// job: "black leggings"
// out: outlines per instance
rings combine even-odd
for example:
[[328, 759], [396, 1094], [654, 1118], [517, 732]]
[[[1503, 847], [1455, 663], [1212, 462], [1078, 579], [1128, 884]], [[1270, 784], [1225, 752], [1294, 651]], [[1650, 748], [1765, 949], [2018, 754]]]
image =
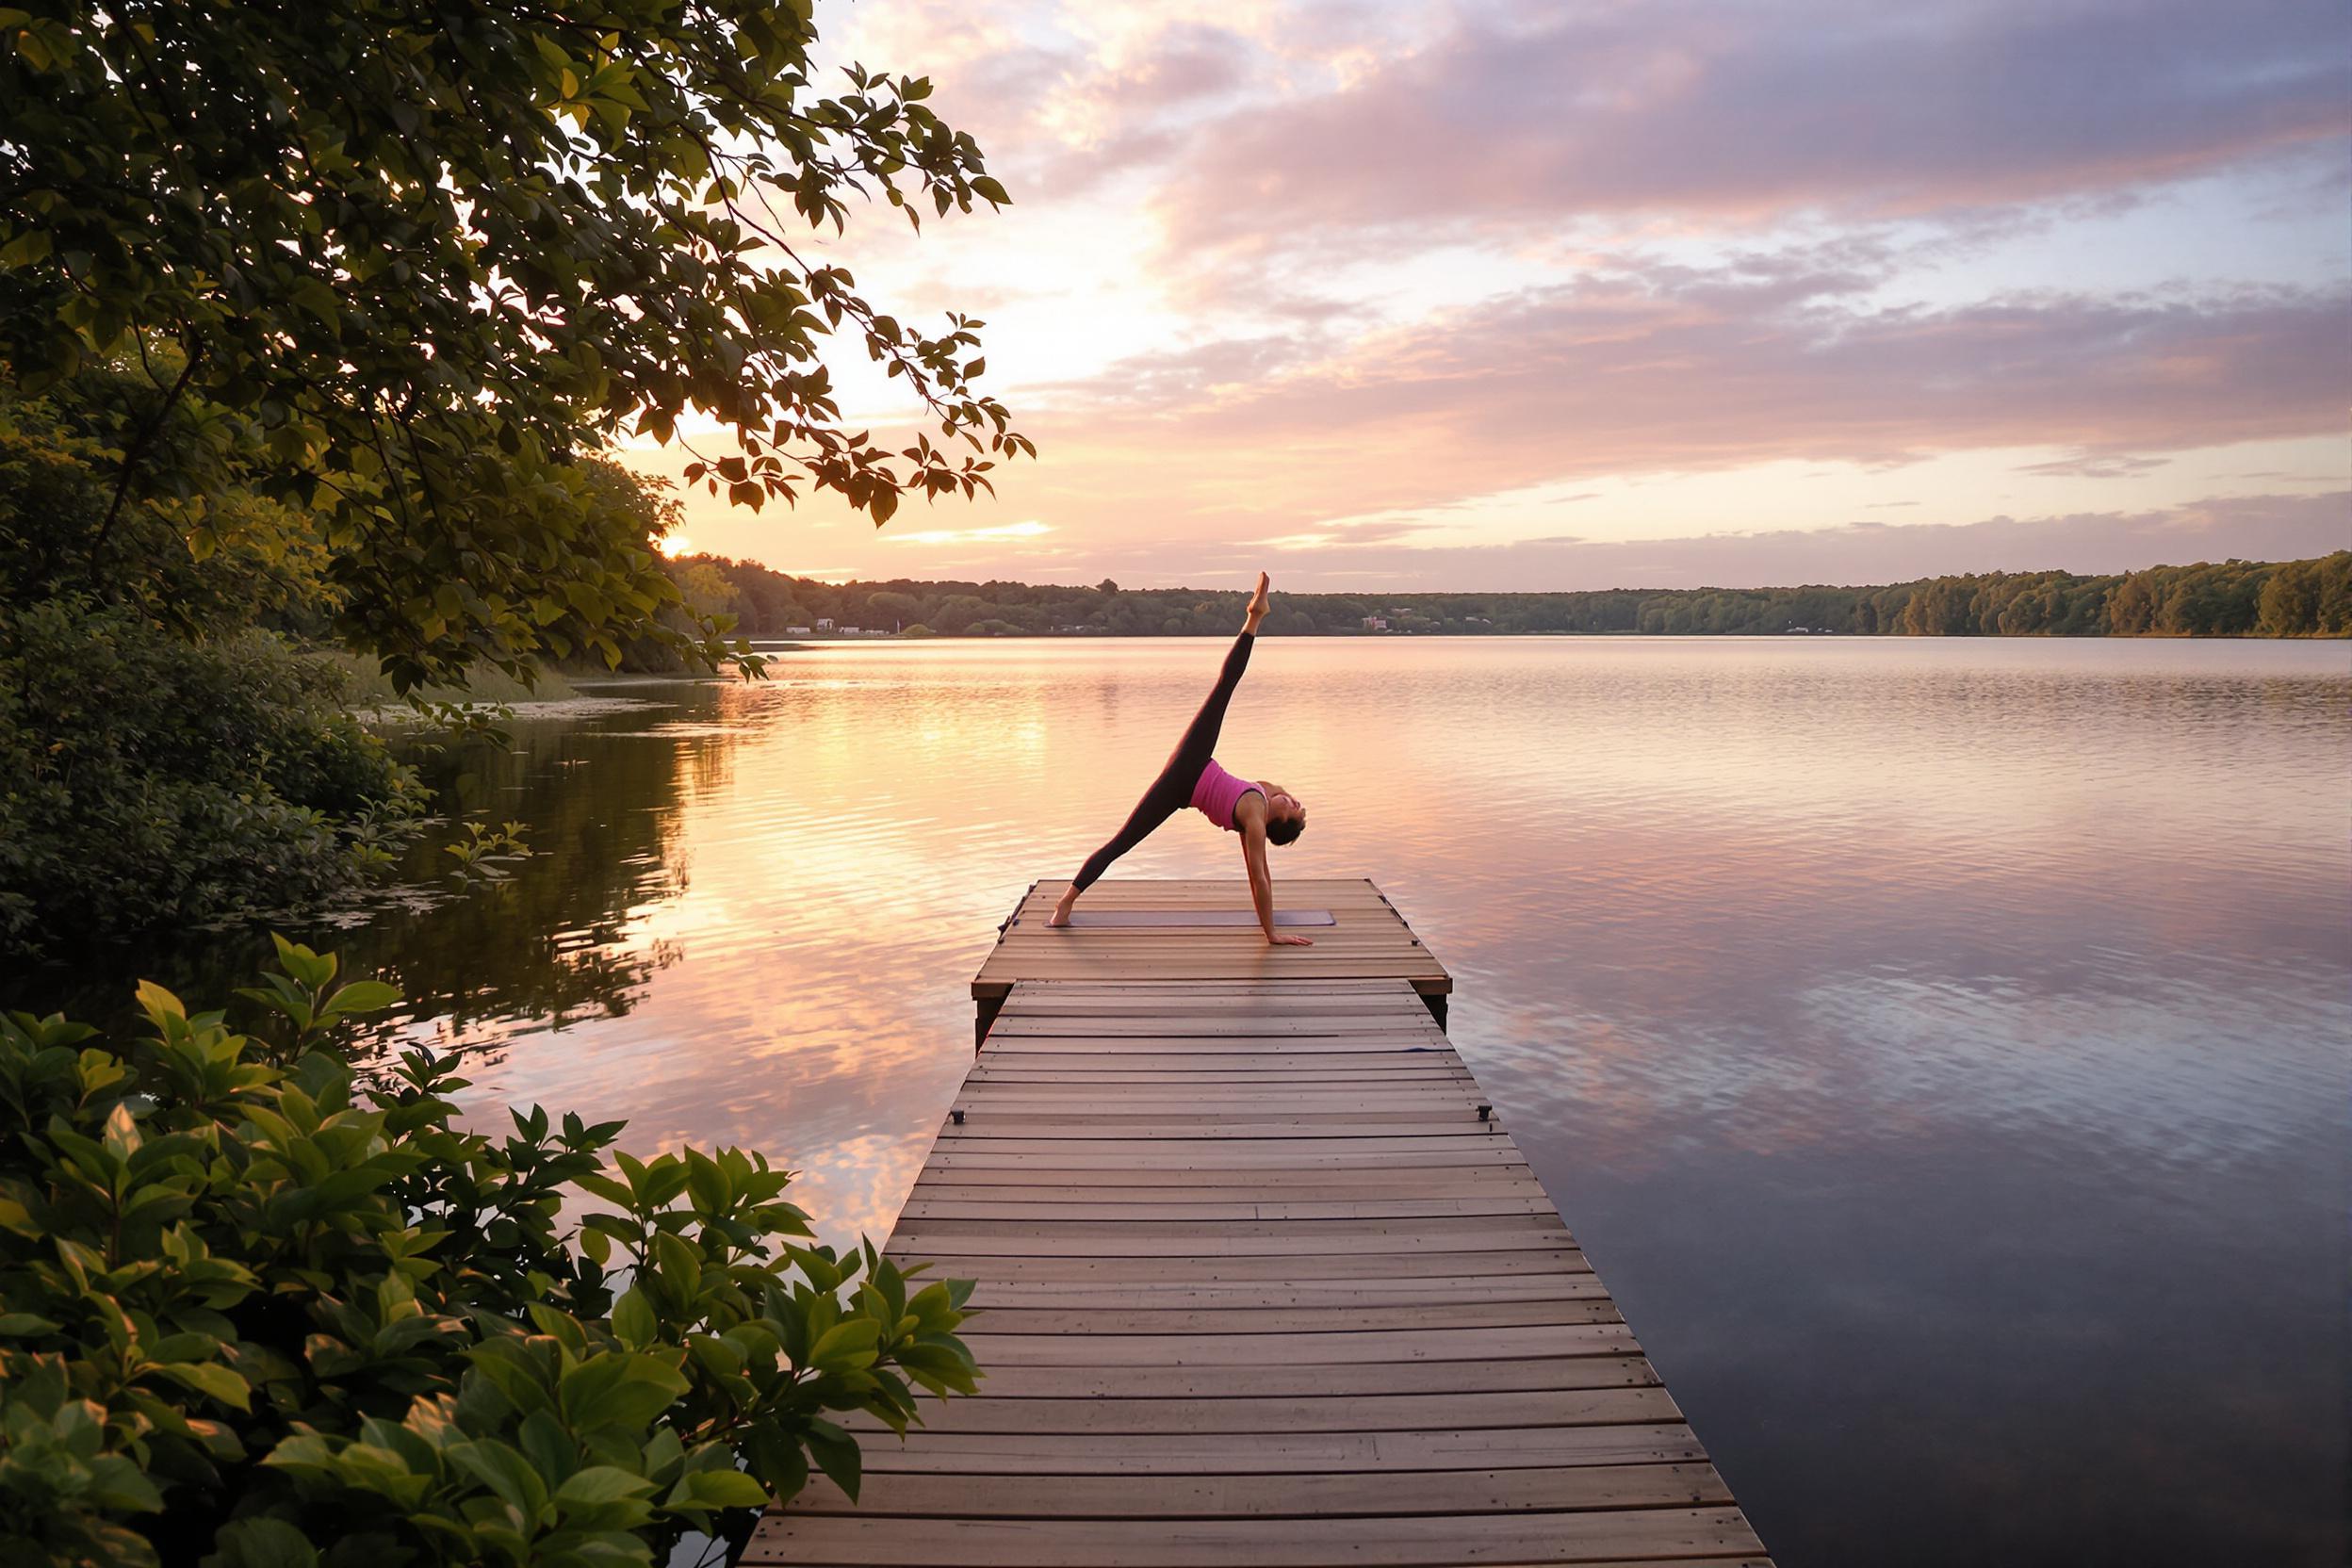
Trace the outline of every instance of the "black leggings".
[[1089, 857], [1073, 881], [1073, 890], [1082, 891], [1099, 879], [1115, 860], [1135, 847], [1170, 817], [1189, 805], [1194, 789], [1213, 754], [1229, 704], [1247, 667], [1254, 638], [1252, 632], [1243, 631], [1227, 655], [1217, 684], [1180, 740], [1161, 772], [1116, 835]]

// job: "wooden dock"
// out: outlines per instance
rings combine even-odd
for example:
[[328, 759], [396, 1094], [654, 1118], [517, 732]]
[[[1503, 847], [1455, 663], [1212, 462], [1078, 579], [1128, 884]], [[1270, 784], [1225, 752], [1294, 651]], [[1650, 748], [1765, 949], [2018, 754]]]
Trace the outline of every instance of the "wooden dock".
[[[971, 985], [981, 1037], [1014, 986], [1022, 982], [1255, 981], [1281, 983], [1308, 979], [1388, 979], [1408, 982], [1442, 1027], [1452, 979], [1377, 887], [1366, 878], [1283, 881], [1279, 893], [1285, 911], [1328, 915], [1330, 923], [1299, 926], [1315, 946], [1270, 948], [1255, 925], [1246, 885], [1226, 881], [1103, 881], [1088, 891], [1079, 907], [1080, 916], [1122, 918], [1117, 926], [1052, 929], [1045, 922], [1069, 882], [1039, 882], [1001, 926], [999, 940]], [[1131, 923], [1135, 917], [1167, 916], [1158, 924]]]
[[889, 1243], [891, 1256], [978, 1282], [967, 1336], [986, 1374], [979, 1396], [931, 1404], [904, 1446], [878, 1430], [866, 1438], [864, 1494], [857, 1506], [822, 1479], [756, 1528], [744, 1563], [931, 1568], [1173, 1568], [1590, 1564], [1765, 1563], [1763, 1548], [1474, 1078], [1439, 1027], [1450, 978], [1369, 882], [1283, 882], [1284, 906], [1330, 919], [1312, 948], [1273, 948], [1229, 914], [1248, 905], [1240, 884], [1104, 882], [1080, 906], [1128, 912], [1115, 923], [1052, 932], [1041, 922], [1064, 884], [1033, 887], [972, 985], [986, 1037]]

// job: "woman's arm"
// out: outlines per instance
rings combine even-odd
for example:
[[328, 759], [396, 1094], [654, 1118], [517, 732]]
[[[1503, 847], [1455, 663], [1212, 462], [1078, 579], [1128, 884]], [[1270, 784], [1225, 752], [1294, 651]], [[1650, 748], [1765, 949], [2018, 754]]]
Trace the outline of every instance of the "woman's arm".
[[1265, 813], [1262, 806], [1243, 825], [1241, 833], [1244, 859], [1255, 908], [1267, 943], [1278, 946], [1312, 946], [1313, 939], [1300, 936], [1278, 932], [1275, 925], [1272, 883], [1266, 852]]

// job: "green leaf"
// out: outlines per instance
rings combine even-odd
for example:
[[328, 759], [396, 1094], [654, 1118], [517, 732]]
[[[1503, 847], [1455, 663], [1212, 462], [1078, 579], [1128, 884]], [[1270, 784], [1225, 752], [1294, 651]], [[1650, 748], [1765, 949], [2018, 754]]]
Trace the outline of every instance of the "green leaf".
[[333, 993], [320, 1014], [321, 1018], [336, 1018], [381, 1010], [400, 1002], [401, 994], [398, 988], [386, 983], [363, 979], [345, 985]]
[[770, 1500], [767, 1489], [752, 1477], [733, 1469], [713, 1469], [688, 1473], [665, 1500], [665, 1506], [706, 1509], [761, 1508]]
[[808, 1357], [808, 1365], [823, 1371], [845, 1371], [860, 1369], [872, 1364], [875, 1358], [881, 1326], [872, 1318], [855, 1317], [838, 1324], [819, 1337]]
[[44, 259], [51, 253], [52, 239], [48, 232], [39, 229], [28, 229], [14, 236], [0, 247], [0, 266], [11, 269], [25, 268]]
[[318, 1560], [317, 1549], [293, 1524], [263, 1514], [232, 1521], [222, 1527], [215, 1542], [218, 1568], [314, 1568]]
[[592, 1357], [564, 1374], [558, 1398], [564, 1419], [576, 1431], [586, 1432], [604, 1428], [643, 1429], [689, 1389], [688, 1380], [673, 1366], [648, 1354], [613, 1353]]
[[538, 1474], [518, 1450], [494, 1439], [479, 1439], [451, 1446], [447, 1451], [448, 1459], [499, 1496], [519, 1513], [526, 1528], [540, 1522], [548, 1502], [547, 1487]]
[[699, 1291], [701, 1280], [701, 1257], [693, 1246], [672, 1233], [663, 1230], [654, 1237], [654, 1259], [662, 1280], [681, 1302], [692, 1302]]
[[559, 1508], [568, 1505], [596, 1505], [647, 1495], [656, 1489], [656, 1484], [641, 1476], [616, 1466], [599, 1465], [581, 1469], [564, 1481], [555, 1494]]
[[862, 1477], [862, 1456], [857, 1442], [844, 1430], [833, 1423], [820, 1419], [811, 1422], [805, 1438], [808, 1453], [827, 1478], [833, 1480], [853, 1503], [858, 1497]]
[[641, 1290], [631, 1288], [622, 1296], [612, 1310], [611, 1323], [616, 1337], [630, 1349], [643, 1349], [658, 1338], [660, 1328], [654, 1309]]
[[158, 1365], [152, 1370], [242, 1412], [250, 1409], [251, 1388], [246, 1380], [228, 1366], [216, 1363], [184, 1363]]

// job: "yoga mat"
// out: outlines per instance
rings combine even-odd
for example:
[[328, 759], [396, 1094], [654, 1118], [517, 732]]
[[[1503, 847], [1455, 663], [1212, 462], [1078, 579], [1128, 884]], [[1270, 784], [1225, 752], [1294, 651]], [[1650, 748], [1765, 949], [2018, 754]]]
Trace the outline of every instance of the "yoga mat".
[[[1253, 911], [1235, 909], [1148, 910], [1142, 909], [1087, 910], [1083, 907], [1073, 911], [1070, 925], [1078, 927], [1253, 926], [1259, 923]], [[1336, 923], [1330, 910], [1305, 909], [1277, 910], [1274, 923], [1279, 926], [1329, 926]]]

